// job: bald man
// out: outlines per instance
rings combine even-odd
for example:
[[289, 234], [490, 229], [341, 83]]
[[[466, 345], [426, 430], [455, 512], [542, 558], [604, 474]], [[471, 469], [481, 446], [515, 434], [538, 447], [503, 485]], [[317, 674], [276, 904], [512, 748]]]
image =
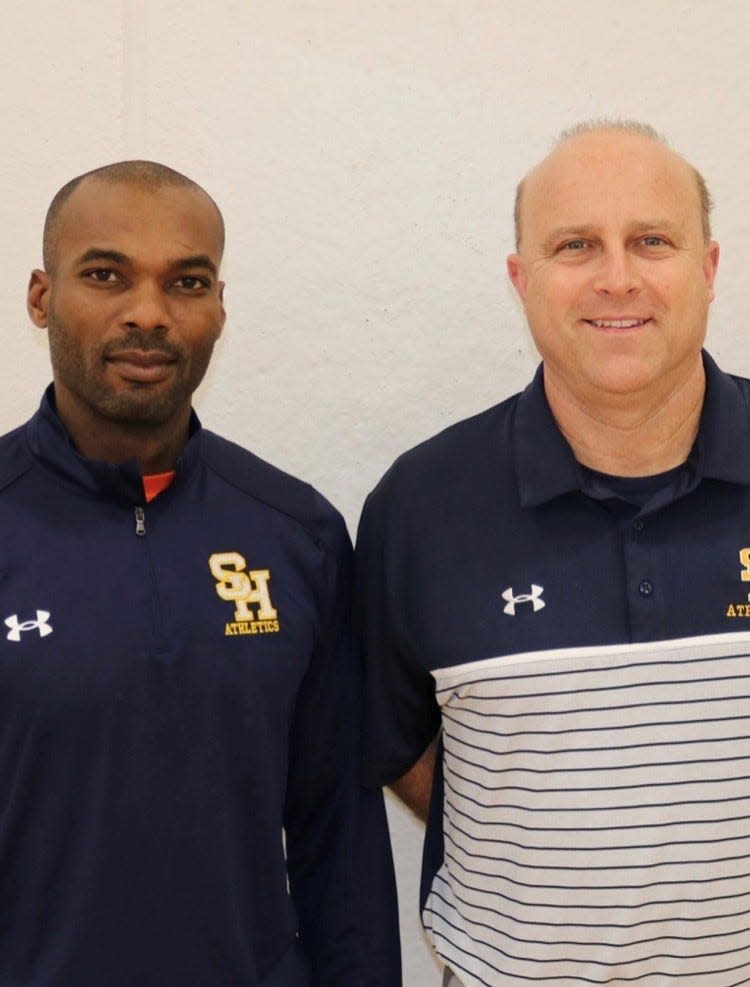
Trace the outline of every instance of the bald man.
[[32, 420], [0, 440], [0, 527], [3, 542], [0, 634], [0, 987], [392, 987], [399, 979], [393, 881], [383, 809], [377, 794], [360, 792], [356, 780], [359, 674], [348, 614], [350, 547], [342, 519], [318, 493], [202, 427], [190, 406], [225, 321], [220, 273], [225, 227], [215, 203], [195, 182], [157, 162], [129, 161], [99, 168], [69, 182], [54, 198], [44, 228], [44, 268], [31, 273], [28, 312], [49, 337], [53, 380]]
[[370, 785], [389, 784], [427, 823], [421, 906], [427, 933], [446, 966], [445, 983], [465, 987], [557, 987], [576, 984], [729, 987], [750, 978], [750, 677], [750, 382], [722, 373], [703, 348], [719, 253], [709, 228], [710, 199], [701, 175], [646, 124], [610, 122], [582, 125], [566, 133], [520, 184], [516, 204], [517, 246], [507, 265], [543, 363], [524, 392], [442, 433], [400, 458], [368, 499], [358, 536], [360, 607], [367, 653], [366, 768]]

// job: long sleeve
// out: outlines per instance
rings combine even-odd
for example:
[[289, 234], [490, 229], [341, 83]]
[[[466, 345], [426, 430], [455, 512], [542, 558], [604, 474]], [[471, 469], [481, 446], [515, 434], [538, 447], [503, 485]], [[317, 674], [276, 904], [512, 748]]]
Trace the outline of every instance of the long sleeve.
[[285, 821], [289, 878], [292, 896], [298, 912], [302, 945], [311, 963], [311, 987], [398, 987], [401, 981], [395, 882], [382, 793], [359, 787], [361, 682], [362, 678], [359, 655], [353, 641], [350, 616], [351, 544], [339, 516], [326, 563], [326, 584], [321, 595], [320, 637], [297, 701], [292, 731]]

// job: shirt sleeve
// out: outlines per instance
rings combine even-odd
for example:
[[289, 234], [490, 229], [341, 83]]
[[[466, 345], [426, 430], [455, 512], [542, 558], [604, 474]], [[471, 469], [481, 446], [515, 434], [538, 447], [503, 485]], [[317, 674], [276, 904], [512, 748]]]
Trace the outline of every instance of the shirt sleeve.
[[363, 789], [359, 784], [362, 672], [360, 655], [354, 645], [351, 623], [352, 552], [343, 521], [337, 513], [326, 534], [324, 584], [321, 588], [321, 623], [317, 646], [298, 697], [292, 729], [285, 820], [290, 890], [298, 913], [301, 942], [311, 966], [310, 987], [398, 987], [401, 983], [400, 956], [395, 881], [382, 792]]
[[419, 653], [414, 626], [417, 617], [423, 619], [424, 603], [420, 598], [422, 579], [419, 573], [420, 530], [414, 522], [414, 500], [395, 474], [394, 466], [367, 499], [360, 522], [357, 539], [356, 578], [356, 619], [365, 661], [365, 697], [363, 759], [365, 783], [372, 786], [388, 784], [399, 778], [415, 764], [440, 729], [440, 712], [435, 696], [435, 682], [426, 665], [426, 656]]

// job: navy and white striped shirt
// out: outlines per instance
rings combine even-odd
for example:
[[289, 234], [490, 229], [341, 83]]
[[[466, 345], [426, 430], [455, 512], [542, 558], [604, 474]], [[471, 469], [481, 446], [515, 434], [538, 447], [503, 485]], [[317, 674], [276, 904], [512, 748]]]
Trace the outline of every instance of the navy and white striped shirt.
[[706, 355], [707, 390], [699, 435], [685, 467], [642, 489], [636, 507], [576, 463], [547, 406], [540, 373], [524, 393], [447, 431], [400, 458], [368, 500], [358, 536], [360, 599], [368, 657], [367, 776], [371, 784], [392, 782], [412, 766], [442, 724], [442, 753], [426, 840], [422, 898], [423, 920], [437, 951], [467, 986], [624, 984], [723, 987], [750, 983], [750, 382], [724, 375]]

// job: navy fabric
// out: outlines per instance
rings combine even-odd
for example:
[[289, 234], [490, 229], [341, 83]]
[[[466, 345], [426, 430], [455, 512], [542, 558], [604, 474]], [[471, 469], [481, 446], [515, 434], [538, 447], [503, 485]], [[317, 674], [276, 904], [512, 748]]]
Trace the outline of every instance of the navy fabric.
[[300, 945], [296, 942], [274, 968], [266, 974], [261, 983], [261, 987], [285, 987], [289, 984], [309, 984], [309, 975], [308, 966]]
[[[194, 423], [170, 489], [146, 506], [135, 463], [112, 466], [79, 457], [54, 411], [51, 390], [31, 422], [0, 440], [0, 528], [4, 540], [0, 572], [0, 644], [0, 987], [266, 987], [349, 987], [353, 984], [392, 987], [400, 980], [393, 877], [381, 794], [358, 792], [354, 780], [361, 674], [349, 623], [350, 543], [341, 517], [312, 489]], [[298, 942], [306, 964], [286, 958]], [[360, 833], [366, 833], [369, 854], [361, 854]], [[146, 534], [139, 536], [136, 512], [141, 512]], [[244, 604], [231, 594], [247, 590]]]
[[[662, 640], [750, 629], [750, 571], [744, 569], [738, 554], [750, 543], [750, 381], [723, 374], [705, 353], [707, 388], [698, 437], [685, 466], [654, 486], [639, 509], [613, 510], [599, 482], [581, 469], [556, 425], [543, 392], [542, 367], [526, 390], [481, 414], [453, 426], [400, 457], [369, 496], [360, 522], [357, 551], [358, 612], [366, 653], [366, 729], [364, 772], [368, 785], [392, 783], [414, 765], [441, 726], [433, 671], [500, 656], [555, 649]], [[443, 858], [442, 806], [433, 804], [427, 829], [422, 886], [422, 905]], [[544, 610], [530, 605], [534, 585], [543, 587]], [[511, 617], [504, 610], [504, 591], [520, 600]]]

